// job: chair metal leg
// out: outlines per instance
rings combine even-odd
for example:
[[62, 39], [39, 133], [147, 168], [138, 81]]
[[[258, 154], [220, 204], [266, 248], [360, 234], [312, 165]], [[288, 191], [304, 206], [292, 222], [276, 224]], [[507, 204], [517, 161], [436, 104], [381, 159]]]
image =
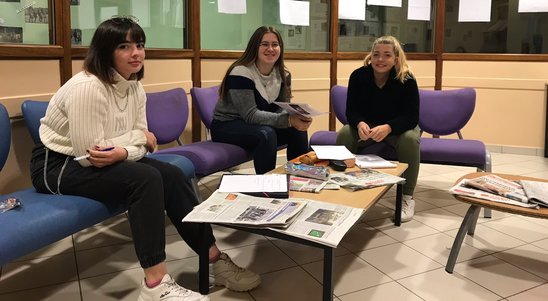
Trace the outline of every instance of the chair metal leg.
[[[489, 151], [487, 149], [486, 152], [485, 164], [482, 171], [478, 167], [478, 171], [492, 172], [492, 166], [491, 155]], [[490, 218], [492, 217], [492, 213], [490, 208], [484, 208], [484, 218]]]
[[458, 232], [453, 243], [447, 262], [445, 270], [449, 273], [452, 273], [463, 241], [467, 231], [469, 231], [473, 224], [475, 228], [475, 226], [479, 212], [480, 207], [475, 205], [471, 205], [466, 214], [462, 222]]

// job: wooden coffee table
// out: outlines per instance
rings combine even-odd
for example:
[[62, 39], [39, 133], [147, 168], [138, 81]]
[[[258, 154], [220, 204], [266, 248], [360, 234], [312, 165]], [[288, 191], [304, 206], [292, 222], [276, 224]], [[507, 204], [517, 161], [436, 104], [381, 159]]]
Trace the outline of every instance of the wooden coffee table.
[[[354, 192], [342, 188], [339, 190], [323, 190], [319, 193], [313, 193], [290, 191], [290, 197], [295, 198], [302, 198], [349, 206], [357, 208], [362, 208], [366, 212], [370, 208], [390, 189], [392, 185], [388, 185]], [[268, 229], [253, 228], [223, 224], [218, 225], [252, 233], [276, 238], [318, 248], [323, 249], [324, 253], [323, 286], [323, 294], [322, 301], [328, 301], [333, 300], [333, 285], [332, 272], [333, 252], [334, 248], [323, 244], [289, 235]], [[209, 290], [208, 273], [208, 248], [202, 250], [199, 259], [199, 289], [201, 294], [207, 294]], [[395, 225], [399, 226], [401, 222], [402, 190], [403, 184], [397, 184], [395, 219]], [[400, 177], [407, 168], [407, 164], [398, 162], [395, 168], [382, 169], [382, 171]], [[286, 173], [282, 165], [270, 173]], [[358, 167], [346, 169], [347, 171], [358, 170]]]
[[[452, 273], [463, 241], [466, 234], [470, 235], [474, 234], [479, 214], [481, 208], [488, 208], [499, 211], [531, 217], [548, 219], [548, 208], [542, 207], [539, 209], [526, 208], [487, 200], [474, 198], [460, 195], [453, 195], [456, 199], [462, 202], [470, 204], [470, 206], [462, 222], [453, 244], [451, 250], [445, 269], [448, 273]], [[548, 180], [544, 179], [513, 175], [492, 173], [508, 180], [527, 180], [548, 182]], [[486, 175], [488, 173], [482, 172], [474, 172], [466, 175], [457, 180], [455, 184], [459, 183], [463, 179], [470, 179]]]

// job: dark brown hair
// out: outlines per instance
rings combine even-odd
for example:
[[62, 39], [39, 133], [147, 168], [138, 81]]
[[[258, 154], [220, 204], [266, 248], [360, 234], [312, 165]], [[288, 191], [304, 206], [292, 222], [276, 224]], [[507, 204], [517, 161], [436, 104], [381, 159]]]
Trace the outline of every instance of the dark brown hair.
[[[127, 35], [129, 32], [132, 42], [141, 43], [145, 44], [146, 38], [143, 30], [132, 18], [126, 17], [114, 17], [101, 23], [94, 33], [84, 64], [84, 70], [98, 77], [103, 82], [111, 84], [116, 84], [113, 71], [114, 65], [113, 53], [119, 44], [126, 42]], [[144, 65], [139, 72], [135, 73], [135, 79], [139, 80], [144, 77]]]
[[282, 81], [283, 92], [287, 99], [291, 97], [290, 87], [286, 75], [289, 73], [284, 63], [284, 46], [282, 38], [279, 32], [274, 27], [268, 26], [262, 26], [257, 28], [251, 37], [244, 52], [241, 57], [232, 64], [228, 69], [224, 77], [219, 90], [220, 99], [224, 99], [226, 97], [225, 84], [228, 76], [235, 67], [240, 65], [247, 66], [254, 64], [258, 57], [258, 51], [264, 35], [268, 33], [272, 33], [275, 34], [278, 40], [280, 48], [280, 55], [273, 68], [277, 68]]

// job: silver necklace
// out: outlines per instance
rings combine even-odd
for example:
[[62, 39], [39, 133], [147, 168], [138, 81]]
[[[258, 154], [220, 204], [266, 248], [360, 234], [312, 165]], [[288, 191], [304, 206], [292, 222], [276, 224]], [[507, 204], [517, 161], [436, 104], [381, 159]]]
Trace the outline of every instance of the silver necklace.
[[126, 108], [127, 109], [129, 101], [128, 100], [128, 93], [126, 90], [126, 94], [125, 97], [120, 97], [120, 99], [126, 98], [125, 99], [125, 104], [123, 108], [119, 105], [118, 101], [118, 97], [115, 97], [114, 101], [116, 106], [120, 112], [125, 112]]

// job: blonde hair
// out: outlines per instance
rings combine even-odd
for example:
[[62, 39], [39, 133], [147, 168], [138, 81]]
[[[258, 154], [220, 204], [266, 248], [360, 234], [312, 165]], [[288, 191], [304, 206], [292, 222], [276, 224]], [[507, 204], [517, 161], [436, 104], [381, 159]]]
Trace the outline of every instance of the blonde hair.
[[396, 59], [395, 70], [396, 68], [396, 79], [403, 83], [407, 76], [414, 77], [407, 63], [406, 56], [400, 43], [395, 37], [391, 36], [383, 36], [376, 39], [373, 43], [370, 53], [365, 57], [364, 62], [364, 66], [367, 66], [371, 64], [371, 59], [373, 52], [378, 44], [383, 44], [392, 45], [393, 49]]

